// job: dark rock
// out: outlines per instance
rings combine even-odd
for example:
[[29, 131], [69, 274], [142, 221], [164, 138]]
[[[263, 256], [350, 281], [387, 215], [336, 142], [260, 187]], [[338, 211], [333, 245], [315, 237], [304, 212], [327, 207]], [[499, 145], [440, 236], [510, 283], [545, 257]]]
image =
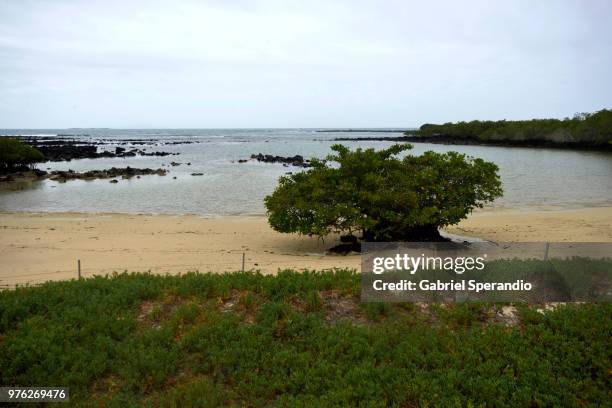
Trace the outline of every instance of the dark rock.
[[[272, 163], [282, 163], [286, 166], [290, 165], [304, 168], [311, 167], [310, 160], [304, 160], [303, 156], [299, 155], [292, 156], [286, 157], [282, 156], [266, 155], [260, 154], [252, 154], [250, 158], [259, 162]], [[243, 163], [244, 161], [239, 160], [239, 163]]]
[[37, 169], [32, 169], [26, 166], [13, 169], [9, 172], [4, 171], [0, 176], [0, 182], [23, 181], [37, 181], [46, 178], [48, 173], [45, 171]]
[[172, 155], [179, 155], [179, 153], [162, 152], [156, 151], [158, 152], [144, 153], [144, 152], [139, 155], [146, 156], [155, 156], [162, 157]]
[[361, 252], [361, 244], [357, 241], [349, 243], [343, 243], [338, 245], [331, 248], [330, 248], [328, 252], [335, 254], [343, 255], [347, 255], [351, 252]]
[[164, 176], [167, 172], [163, 169], [152, 169], [146, 168], [142, 169], [134, 168], [129, 167], [123, 168], [117, 168], [113, 167], [107, 170], [93, 170], [81, 173], [75, 172], [71, 170], [65, 171], [54, 171], [48, 174], [48, 179], [56, 181], [63, 181], [76, 179], [89, 180], [121, 177], [125, 179], [128, 179], [134, 176], [140, 177], [142, 175], [159, 175]]
[[205, 174], [201, 173], [191, 173], [192, 176], [202, 176]]
[[386, 137], [380, 136], [382, 137], [344, 137], [334, 138], [333, 141], [377, 141], [398, 142], [408, 142], [408, 138], [405, 136], [390, 137]]
[[[92, 141], [69, 139], [58, 137], [19, 137], [20, 141], [37, 149], [43, 154], [45, 161], [70, 161], [74, 159], [85, 159], [127, 157], [133, 157], [138, 155], [149, 156], [159, 156], [176, 155], [179, 153], [161, 152], [145, 153], [144, 151], [136, 149], [128, 150], [122, 147], [115, 147], [114, 151], [98, 151], [98, 146], [105, 143]], [[116, 143], [115, 139], [112, 143]]]
[[110, 180], [110, 183], [118, 183], [118, 180], [114, 179]]

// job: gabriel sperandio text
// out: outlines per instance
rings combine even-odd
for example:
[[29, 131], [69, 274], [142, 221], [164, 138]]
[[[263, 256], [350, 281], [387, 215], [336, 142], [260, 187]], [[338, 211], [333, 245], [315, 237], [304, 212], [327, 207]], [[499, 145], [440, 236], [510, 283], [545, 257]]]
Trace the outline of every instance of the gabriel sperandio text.
[[531, 283], [520, 280], [513, 282], [479, 282], [475, 280], [462, 280], [456, 281], [452, 280], [448, 282], [424, 280], [420, 280], [418, 283], [410, 280], [402, 280], [398, 282], [385, 282], [381, 280], [375, 280], [372, 286], [374, 290], [379, 291], [464, 291], [480, 292], [485, 291], [529, 291], [533, 288]]

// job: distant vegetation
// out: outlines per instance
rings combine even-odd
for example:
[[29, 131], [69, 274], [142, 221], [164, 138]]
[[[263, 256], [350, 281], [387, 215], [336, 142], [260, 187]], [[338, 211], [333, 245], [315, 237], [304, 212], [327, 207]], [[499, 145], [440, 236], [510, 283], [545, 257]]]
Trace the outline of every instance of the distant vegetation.
[[[70, 386], [70, 406], [145, 407], [274, 407], [364, 406], [423, 407], [522, 407], [609, 406], [612, 368], [610, 337], [612, 330], [612, 303], [563, 305], [542, 315], [537, 306], [478, 303], [420, 305], [412, 303], [359, 303], [360, 275], [348, 269], [331, 272], [280, 272], [275, 276], [249, 272], [226, 274], [193, 274], [166, 276], [121, 274], [117, 276], [49, 283], [39, 287], [0, 292], [0, 383], [4, 386]], [[516, 313], [501, 314], [508, 308]]]
[[0, 137], [0, 173], [5, 172], [33, 167], [34, 163], [42, 161], [44, 157], [42, 153], [33, 147], [23, 144], [17, 138]]
[[469, 122], [446, 123], [441, 125], [431, 124], [424, 124], [418, 130], [405, 132], [406, 136], [414, 136], [413, 142], [420, 137], [430, 139], [438, 138], [448, 143], [504, 144], [509, 145], [580, 147], [612, 149], [612, 110], [605, 109], [594, 113], [585, 113], [577, 114], [572, 118], [567, 118], [563, 120], [553, 119], [538, 119], [518, 121], [480, 121], [476, 120]]
[[279, 232], [325, 235], [331, 232], [361, 233], [365, 241], [431, 241], [442, 240], [437, 228], [458, 223], [474, 209], [502, 195], [502, 189], [497, 166], [493, 163], [452, 152], [442, 154], [429, 151], [419, 156], [408, 155], [401, 159], [395, 156], [412, 147], [408, 144], [398, 144], [383, 150], [363, 149], [350, 150], [342, 145], [331, 146], [336, 155], [328, 156], [327, 161], [311, 160], [311, 170], [281, 177], [277, 189], [265, 199], [270, 225]]

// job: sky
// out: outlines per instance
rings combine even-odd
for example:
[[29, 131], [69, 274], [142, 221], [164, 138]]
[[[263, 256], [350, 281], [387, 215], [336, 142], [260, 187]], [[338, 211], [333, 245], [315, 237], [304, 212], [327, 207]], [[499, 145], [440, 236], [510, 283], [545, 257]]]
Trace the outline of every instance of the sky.
[[500, 119], [559, 118], [612, 107], [612, 2], [607, 0], [452, 1], [219, 0], [209, 1], [61, 1], [0, 0], [0, 128], [57, 128], [80, 127], [143, 128], [354, 127], [415, 127], [422, 124], [475, 119]]

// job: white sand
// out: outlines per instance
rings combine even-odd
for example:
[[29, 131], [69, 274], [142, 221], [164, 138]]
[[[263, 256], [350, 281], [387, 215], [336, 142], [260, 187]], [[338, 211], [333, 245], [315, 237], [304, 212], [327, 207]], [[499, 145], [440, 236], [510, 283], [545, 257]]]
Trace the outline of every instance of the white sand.
[[[359, 269], [361, 258], [357, 255], [341, 256], [324, 254], [326, 249], [337, 243], [337, 237], [327, 237], [324, 243], [316, 238], [277, 233], [270, 228], [265, 217], [229, 217], [210, 219], [195, 216], [53, 213], [38, 214], [24, 213], [0, 213], [0, 286], [75, 278], [77, 259], [81, 259], [83, 276], [124, 271], [149, 271], [157, 273], [172, 273], [192, 271], [233, 271], [241, 269], [242, 253], [246, 253], [246, 269], [258, 269], [268, 273], [276, 272], [279, 268], [316, 269], [347, 267]], [[448, 229], [451, 233], [499, 241], [537, 241], [612, 242], [612, 207], [572, 210], [537, 211], [491, 210], [477, 212], [459, 225]]]

